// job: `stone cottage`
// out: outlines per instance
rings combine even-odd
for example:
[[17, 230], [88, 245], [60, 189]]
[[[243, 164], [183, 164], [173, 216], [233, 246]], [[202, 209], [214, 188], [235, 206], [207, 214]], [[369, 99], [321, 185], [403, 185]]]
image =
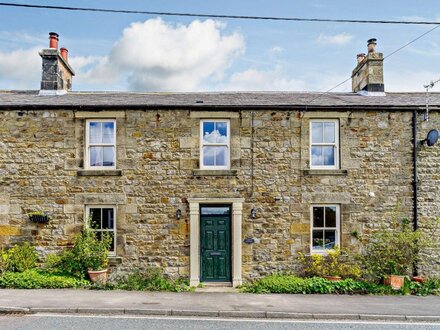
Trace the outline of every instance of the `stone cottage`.
[[[58, 49], [58, 35], [50, 34], [50, 48], [40, 51], [43, 62], [41, 88], [34, 91], [0, 91], [0, 245], [8, 246], [20, 241], [30, 241], [43, 253], [58, 251], [71, 243], [72, 234], [79, 232], [85, 223], [99, 233], [107, 232], [113, 237], [110, 262], [118, 270], [156, 266], [173, 276], [189, 277], [192, 285], [202, 282], [220, 282], [239, 286], [243, 280], [274, 272], [295, 268], [297, 252], [322, 253], [336, 245], [357, 250], [358, 243], [352, 232], [368, 234], [390, 220], [393, 215], [410, 218], [419, 227], [428, 219], [440, 216], [440, 146], [423, 143], [429, 130], [440, 128], [440, 94], [431, 94], [429, 100], [429, 120], [426, 120], [426, 97], [424, 93], [385, 93], [383, 75], [383, 55], [377, 52], [375, 39], [369, 40], [368, 53], [358, 55], [358, 63], [353, 72], [353, 93], [259, 92], [187, 93], [71, 92], [74, 70], [69, 66], [67, 49]], [[27, 215], [35, 211], [46, 212], [50, 217], [48, 223], [33, 223]], [[440, 263], [435, 263], [429, 270], [431, 274], [440, 274]], [[416, 132], [416, 150], [412, 147]]]

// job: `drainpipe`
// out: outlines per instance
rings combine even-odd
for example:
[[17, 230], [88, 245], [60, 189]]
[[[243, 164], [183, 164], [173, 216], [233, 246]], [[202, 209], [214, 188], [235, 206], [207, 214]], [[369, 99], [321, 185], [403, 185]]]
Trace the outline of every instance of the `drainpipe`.
[[[417, 166], [417, 110], [413, 108], [412, 119], [412, 127], [413, 147], [413, 151], [412, 155], [413, 161], [413, 215], [413, 229], [415, 232], [418, 228], [418, 204], [417, 195], [418, 189]], [[416, 276], [418, 275], [418, 269], [416, 261], [413, 265], [413, 275]]]

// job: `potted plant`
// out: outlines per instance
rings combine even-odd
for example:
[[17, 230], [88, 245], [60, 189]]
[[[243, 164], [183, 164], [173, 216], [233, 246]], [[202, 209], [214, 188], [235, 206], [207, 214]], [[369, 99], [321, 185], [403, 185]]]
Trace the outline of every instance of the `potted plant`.
[[64, 259], [67, 266], [67, 271], [72, 274], [83, 278], [88, 275], [91, 281], [94, 282], [105, 283], [107, 277], [108, 257], [111, 240], [110, 236], [107, 234], [103, 234], [102, 237], [97, 237], [96, 232], [89, 228], [84, 228], [82, 232], [75, 237], [74, 246], [66, 255]]
[[421, 242], [420, 232], [412, 230], [409, 225], [409, 221], [405, 219], [399, 222], [394, 219], [389, 228], [384, 227], [372, 234], [365, 246], [362, 261], [366, 277], [373, 281], [378, 282], [382, 280], [385, 285], [391, 285], [392, 288], [397, 290], [401, 288], [404, 284], [405, 277], [411, 274], [413, 266], [418, 261], [418, 252]]
[[49, 216], [45, 213], [40, 211], [36, 211], [34, 212], [28, 213], [29, 220], [32, 222], [41, 223], [47, 223], [49, 220]]

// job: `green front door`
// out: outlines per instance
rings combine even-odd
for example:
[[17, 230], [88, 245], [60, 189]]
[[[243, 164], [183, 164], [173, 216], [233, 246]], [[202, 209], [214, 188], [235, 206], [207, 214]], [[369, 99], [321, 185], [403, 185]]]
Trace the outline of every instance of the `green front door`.
[[213, 206], [201, 206], [200, 213], [201, 261], [201, 281], [210, 282], [231, 282], [231, 217], [231, 206]]

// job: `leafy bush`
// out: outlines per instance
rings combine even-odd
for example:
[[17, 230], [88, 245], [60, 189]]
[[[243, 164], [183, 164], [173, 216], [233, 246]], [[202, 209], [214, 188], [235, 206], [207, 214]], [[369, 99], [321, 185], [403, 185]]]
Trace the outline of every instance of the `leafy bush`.
[[93, 230], [86, 228], [80, 234], [76, 235], [73, 248], [65, 251], [61, 256], [61, 262], [55, 267], [59, 267], [61, 271], [79, 278], [86, 278], [88, 270], [101, 270], [106, 268], [108, 264], [108, 251], [110, 247], [111, 239], [109, 235], [102, 235], [101, 239], [98, 238]]
[[357, 280], [349, 279], [338, 281], [330, 281], [320, 277], [304, 278], [300, 278], [292, 275], [274, 274], [244, 285], [241, 291], [252, 293], [276, 293], [299, 294], [413, 294], [417, 295], [440, 294], [440, 280], [431, 280], [421, 283], [406, 281], [405, 286], [400, 290], [394, 290], [389, 286], [379, 285]]
[[31, 289], [52, 288], [76, 288], [83, 287], [89, 284], [89, 281], [82, 280], [69, 276], [65, 276], [50, 274], [40, 270], [32, 269], [21, 272], [4, 272], [0, 278], [0, 287], [3, 288]]
[[405, 219], [400, 222], [393, 218], [390, 228], [382, 227], [380, 230], [373, 232], [369, 240], [361, 239], [365, 244], [361, 258], [361, 261], [365, 278], [371, 281], [378, 283], [380, 280], [389, 275], [396, 275], [411, 276], [413, 265], [421, 263], [422, 261], [419, 251], [431, 247], [436, 236], [434, 233], [421, 233], [420, 230], [414, 231], [410, 225], [409, 220]]
[[58, 273], [62, 272], [63, 254], [62, 254], [52, 253], [54, 254], [49, 254], [47, 255], [43, 266], [45, 271], [49, 273]]
[[137, 270], [127, 275], [125, 278], [108, 282], [104, 287], [99, 287], [97, 288], [126, 290], [137, 291], [161, 291], [182, 292], [191, 290], [188, 280], [179, 279], [175, 280], [170, 279], [163, 276], [159, 268], [151, 268], [141, 272]]
[[33, 269], [36, 267], [36, 263], [38, 259], [38, 256], [34, 247], [29, 245], [29, 243], [23, 243], [25, 244], [15, 246], [7, 251], [8, 257], [7, 255], [8, 261], [8, 270], [14, 272], [22, 272], [26, 270]]
[[3, 249], [0, 249], [0, 275], [7, 271], [9, 267], [10, 262], [9, 257], [9, 253]]
[[318, 277], [329, 276], [339, 276], [345, 278], [359, 278], [361, 274], [360, 268], [356, 263], [351, 255], [347, 251], [343, 250], [336, 246], [335, 248], [328, 251], [328, 253], [324, 255], [319, 254], [307, 255], [307, 256], [302, 253], [298, 253], [298, 260], [302, 267], [302, 275], [309, 277], [320, 276]]

